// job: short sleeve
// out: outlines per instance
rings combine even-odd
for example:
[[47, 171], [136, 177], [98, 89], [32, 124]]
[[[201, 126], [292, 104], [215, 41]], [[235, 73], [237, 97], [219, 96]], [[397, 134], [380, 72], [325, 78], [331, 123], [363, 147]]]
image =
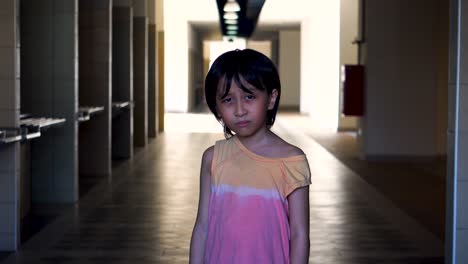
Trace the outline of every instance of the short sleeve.
[[291, 162], [283, 162], [283, 178], [286, 183], [282, 191], [282, 195], [286, 198], [290, 194], [296, 189], [302, 187], [306, 186], [311, 184], [311, 175], [309, 166], [308, 162], [306, 158], [302, 160]]

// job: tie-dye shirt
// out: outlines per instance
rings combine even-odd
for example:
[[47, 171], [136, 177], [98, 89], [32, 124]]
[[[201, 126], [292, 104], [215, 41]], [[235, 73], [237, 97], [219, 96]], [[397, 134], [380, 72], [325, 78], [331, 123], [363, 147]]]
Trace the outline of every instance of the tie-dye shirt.
[[250, 151], [235, 136], [226, 140], [217, 141], [215, 145], [211, 171], [211, 192], [209, 208], [209, 217], [208, 232], [205, 253], [205, 263], [240, 263], [244, 264], [255, 263], [289, 263], [289, 243], [290, 235], [289, 224], [288, 195], [298, 188], [310, 184], [310, 172], [307, 160], [305, 155], [301, 155], [284, 158], [269, 158], [258, 155]]

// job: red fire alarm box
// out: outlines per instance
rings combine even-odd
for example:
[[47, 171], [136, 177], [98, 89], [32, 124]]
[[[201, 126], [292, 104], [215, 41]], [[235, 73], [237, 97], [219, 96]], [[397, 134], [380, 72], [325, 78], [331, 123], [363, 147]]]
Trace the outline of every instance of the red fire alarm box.
[[362, 116], [364, 113], [364, 65], [344, 65], [342, 68], [343, 73], [342, 77], [343, 85], [343, 98], [342, 102], [343, 104], [342, 113], [346, 116]]

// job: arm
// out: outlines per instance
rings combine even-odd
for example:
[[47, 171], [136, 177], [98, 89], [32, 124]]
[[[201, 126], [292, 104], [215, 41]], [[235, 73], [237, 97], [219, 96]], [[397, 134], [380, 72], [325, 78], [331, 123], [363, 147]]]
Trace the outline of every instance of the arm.
[[302, 263], [308, 263], [310, 242], [309, 239], [309, 187], [305, 186], [297, 189], [288, 196], [290, 223], [291, 238], [290, 239], [290, 256], [291, 264]]
[[203, 155], [201, 168], [200, 175], [200, 185], [199, 198], [198, 211], [196, 220], [192, 235], [190, 247], [190, 263], [195, 264], [204, 262], [204, 256], [205, 246], [208, 224], [208, 212], [209, 202], [211, 190], [211, 166], [213, 157], [214, 147], [212, 146], [205, 151]]

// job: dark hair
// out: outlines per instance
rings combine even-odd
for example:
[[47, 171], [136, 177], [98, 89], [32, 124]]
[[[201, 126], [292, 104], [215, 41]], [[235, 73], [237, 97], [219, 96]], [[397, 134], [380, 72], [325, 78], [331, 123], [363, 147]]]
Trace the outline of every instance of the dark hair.
[[[251, 85], [260, 90], [266, 90], [269, 96], [275, 88], [278, 93], [274, 107], [267, 112], [267, 127], [269, 128], [274, 124], [279, 104], [281, 89], [280, 80], [277, 69], [273, 62], [263, 54], [257, 51], [249, 49], [240, 50], [236, 49], [225, 53], [219, 56], [212, 65], [205, 79], [205, 95], [206, 101], [211, 111], [220, 122], [221, 118], [216, 108], [216, 97], [219, 84], [223, 80], [224, 92], [224, 96], [228, 95], [233, 80], [242, 90], [250, 93], [250, 90], [241, 83], [241, 78]], [[229, 137], [233, 135], [231, 130], [223, 123], [225, 136]]]

